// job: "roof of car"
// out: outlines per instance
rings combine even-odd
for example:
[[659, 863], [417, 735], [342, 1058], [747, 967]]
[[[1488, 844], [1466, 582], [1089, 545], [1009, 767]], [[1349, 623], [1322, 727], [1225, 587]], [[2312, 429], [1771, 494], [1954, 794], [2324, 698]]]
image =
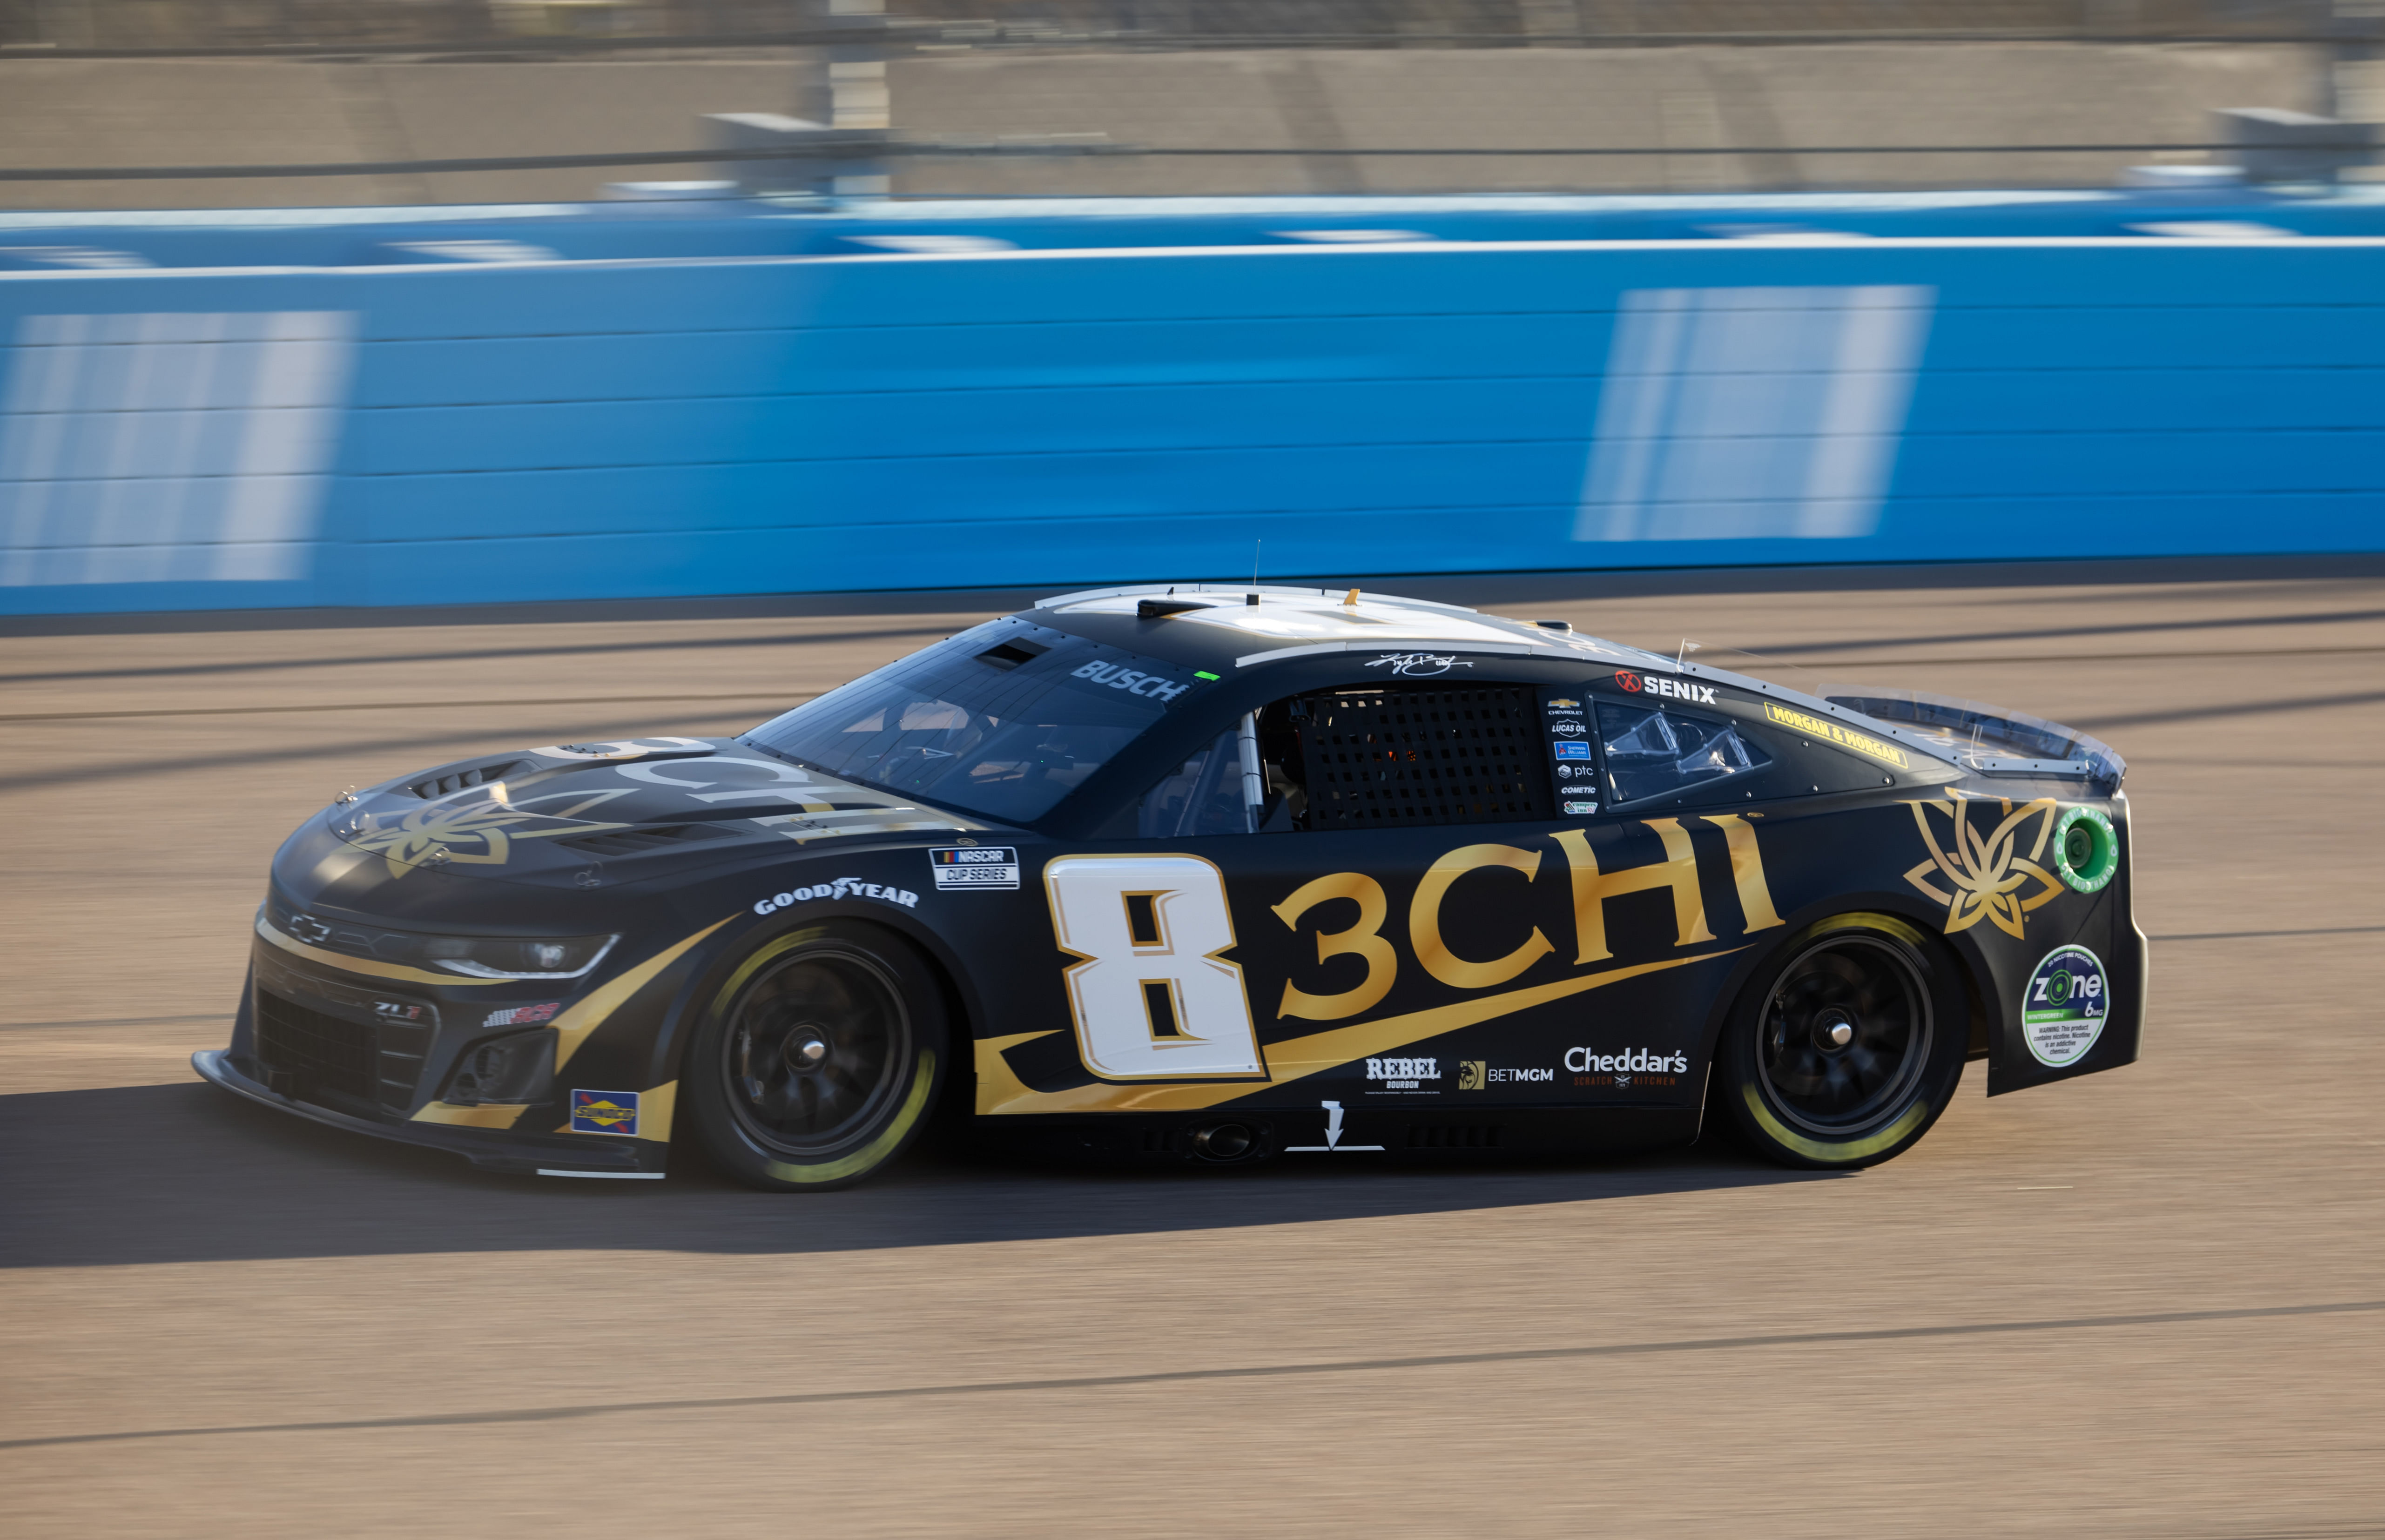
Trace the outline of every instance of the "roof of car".
[[[1900, 740], [1935, 758], [1955, 758], [1946, 735], [1869, 715], [1849, 703], [1682, 657], [1671, 657], [1573, 630], [1564, 622], [1534, 623], [1481, 614], [1469, 608], [1353, 588], [1317, 589], [1272, 585], [1181, 583], [1131, 585], [1078, 591], [1047, 598], [1018, 618], [1087, 631], [1112, 642], [1131, 627], [1131, 650], [1185, 666], [1221, 673], [1330, 653], [1503, 654], [1557, 662], [1580, 662], [1716, 681]], [[2015, 761], [2014, 768], [2044, 768], [2042, 763]]]
[[1669, 665], [1667, 661], [1637, 648], [1575, 632], [1561, 623], [1544, 626], [1490, 615], [1459, 606], [1353, 589], [1181, 583], [1127, 586], [1079, 591], [1040, 601], [1033, 615], [1051, 617], [1138, 617], [1155, 622], [1138, 644], [1152, 655], [1205, 667], [1244, 667], [1329, 652], [1431, 650], [1583, 659], [1636, 666]]

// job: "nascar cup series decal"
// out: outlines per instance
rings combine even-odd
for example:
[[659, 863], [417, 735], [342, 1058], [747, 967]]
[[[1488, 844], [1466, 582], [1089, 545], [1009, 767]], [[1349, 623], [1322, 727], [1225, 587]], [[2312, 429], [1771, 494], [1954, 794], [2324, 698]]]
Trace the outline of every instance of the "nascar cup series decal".
[[2105, 1021], [2109, 997], [2104, 969], [2094, 954], [2081, 946], [2067, 945], [2047, 955], [2032, 975], [2024, 1000], [2022, 1018], [2025, 1039], [2031, 1054], [2046, 1067], [2068, 1067], [2082, 1059], [2096, 1042]]
[[1015, 847], [936, 847], [928, 851], [937, 889], [1018, 889], [1020, 886], [1019, 866]]

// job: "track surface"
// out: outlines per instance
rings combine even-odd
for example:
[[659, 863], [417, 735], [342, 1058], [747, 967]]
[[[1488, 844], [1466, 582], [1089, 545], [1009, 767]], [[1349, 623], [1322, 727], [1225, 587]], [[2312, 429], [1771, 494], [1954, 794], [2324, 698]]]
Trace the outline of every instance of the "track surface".
[[746, 1194], [693, 1171], [636, 1187], [505, 1179], [246, 1107], [193, 1079], [186, 1054], [221, 1042], [267, 857], [285, 829], [344, 786], [470, 752], [603, 735], [730, 731], [977, 617], [915, 603], [884, 614], [0, 639], [0, 800], [8, 966], [0, 1043], [0, 1485], [12, 1535], [1167, 1534], [2038, 1534], [2252, 1536], [2385, 1534], [2385, 1139], [2376, 1112], [2385, 947], [2385, 580], [2331, 580], [1582, 596], [1560, 579], [1401, 584], [1669, 649], [1685, 634], [1801, 662], [1823, 677], [1899, 682], [2018, 706], [2099, 731], [2129, 755], [2156, 990], [2142, 1064], [1989, 1103], [1978, 1066], [1947, 1119], [1904, 1159], [1853, 1177], [1784, 1174], [1716, 1148], [1621, 1163], [1429, 1171], [1301, 1167], [1167, 1177], [920, 1162], [863, 1190], [810, 1198]]

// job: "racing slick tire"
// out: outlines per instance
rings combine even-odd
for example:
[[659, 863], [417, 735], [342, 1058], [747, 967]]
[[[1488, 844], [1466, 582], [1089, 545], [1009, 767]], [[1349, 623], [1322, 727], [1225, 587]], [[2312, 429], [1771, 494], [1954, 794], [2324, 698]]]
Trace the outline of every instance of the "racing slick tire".
[[1950, 1102], [1963, 1074], [1968, 1041], [1968, 1000], [1956, 963], [1941, 945], [1899, 918], [1857, 912], [1825, 919], [1803, 929], [1776, 950], [1734, 1005], [1717, 1058], [1717, 1094], [1742, 1138], [1755, 1153], [1780, 1164], [1813, 1169], [1854, 1169], [1890, 1160], [1920, 1139]]
[[734, 1180], [763, 1190], [821, 1192], [862, 1182], [897, 1159], [929, 1124], [946, 1071], [951, 1048], [943, 993], [929, 962], [909, 942], [871, 925], [830, 920], [765, 938], [735, 962], [711, 989], [687, 1049], [681, 1079], [696, 1140], [710, 1162]]

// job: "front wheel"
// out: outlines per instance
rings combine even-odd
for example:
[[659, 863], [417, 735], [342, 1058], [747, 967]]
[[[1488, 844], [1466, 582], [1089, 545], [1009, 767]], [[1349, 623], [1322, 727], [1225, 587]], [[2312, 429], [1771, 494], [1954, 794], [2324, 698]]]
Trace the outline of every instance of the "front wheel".
[[873, 926], [836, 921], [790, 931], [764, 940], [738, 962], [712, 992], [681, 1072], [698, 1141], [714, 1164], [737, 1181], [766, 1190], [821, 1192], [862, 1181], [898, 1158], [926, 1125], [943, 1075], [949, 1042], [943, 996], [929, 964], [908, 942]]
[[1902, 920], [1882, 913], [1854, 913], [1820, 921], [1790, 939], [1743, 994], [1724, 1031], [1717, 1091], [1739, 1131], [1756, 1152], [1781, 1164], [1809, 1168], [1853, 1168], [1886, 1161], [1918, 1140], [1950, 1102], [1962, 1075], [1968, 1042], [1967, 999], [1953, 961], [1939, 944]]

